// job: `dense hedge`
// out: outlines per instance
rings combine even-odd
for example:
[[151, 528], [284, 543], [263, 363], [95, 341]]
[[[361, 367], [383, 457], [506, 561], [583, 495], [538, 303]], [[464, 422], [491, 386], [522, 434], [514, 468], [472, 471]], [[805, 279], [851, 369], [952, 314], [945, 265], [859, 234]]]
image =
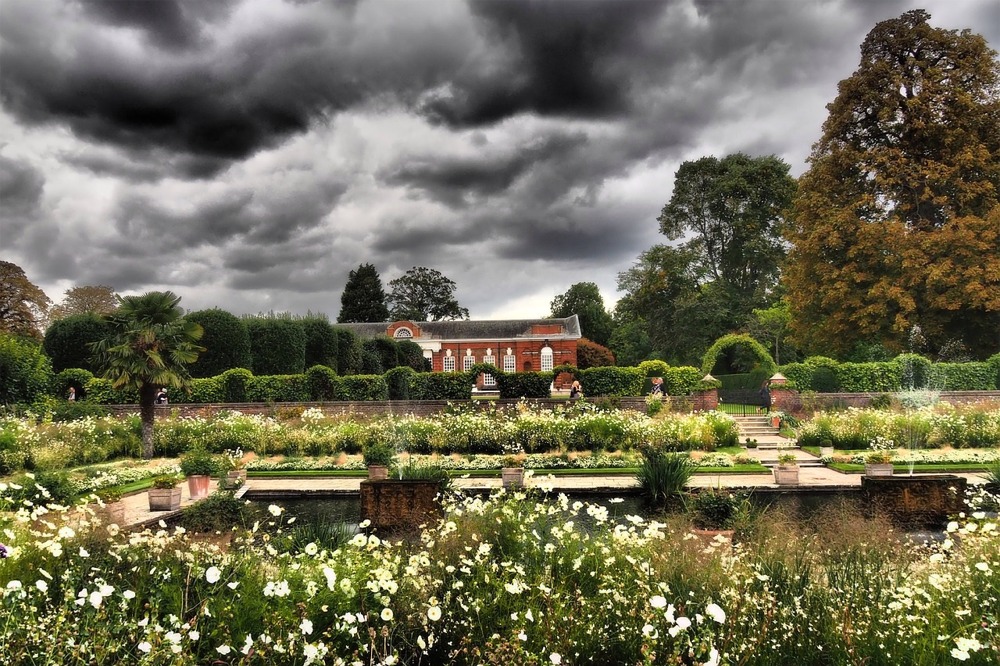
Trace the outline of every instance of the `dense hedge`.
[[0, 404], [29, 403], [45, 393], [52, 381], [51, 361], [43, 353], [41, 347], [37, 342], [18, 337], [8, 333], [0, 333]]
[[301, 321], [280, 317], [246, 317], [245, 320], [250, 336], [252, 363], [252, 369], [255, 375], [279, 375], [304, 373], [305, 367], [305, 356], [306, 336]]
[[486, 366], [486, 370], [495, 376], [501, 399], [532, 398], [548, 398], [551, 393], [551, 387], [554, 376], [552, 372], [527, 372], [505, 373], [498, 371], [491, 366]]
[[389, 400], [409, 400], [411, 393], [411, 385], [416, 374], [413, 368], [405, 366], [399, 366], [385, 373], [385, 378], [388, 390]]
[[106, 321], [98, 314], [90, 313], [69, 316], [52, 322], [46, 330], [43, 342], [43, 350], [51, 361], [53, 370], [57, 373], [70, 368], [81, 368], [94, 372], [95, 368], [92, 363], [92, 354], [89, 345], [106, 337], [110, 330]]
[[581, 371], [581, 382], [585, 396], [635, 396], [643, 393], [645, 375], [638, 367], [598, 367]]
[[683, 396], [691, 394], [702, 389], [702, 374], [699, 369], [691, 366], [670, 367], [663, 376], [664, 380], [664, 390], [668, 395], [677, 396]]
[[301, 320], [306, 339], [305, 354], [305, 367], [310, 368], [317, 365], [325, 366], [335, 371], [337, 370], [338, 356], [338, 337], [333, 327], [325, 317], [317, 316], [308, 316]]
[[728, 368], [740, 372], [749, 372], [759, 368], [767, 372], [768, 376], [772, 375], [776, 369], [776, 365], [773, 359], [766, 349], [755, 339], [748, 335], [742, 334], [729, 334], [718, 339], [706, 352], [703, 357], [701, 370], [703, 375], [716, 372], [719, 362], [724, 359]]
[[794, 388], [819, 392], [884, 393], [924, 389], [954, 391], [965, 390], [998, 390], [998, 361], [955, 363], [933, 363], [920, 355], [906, 354], [886, 362], [840, 363], [827, 357], [811, 357], [800, 363], [788, 364], [779, 368]]
[[200, 353], [197, 361], [189, 366], [189, 371], [192, 377], [203, 378], [215, 377], [232, 368], [251, 368], [251, 348], [249, 332], [245, 321], [226, 311], [218, 308], [192, 312], [184, 316], [186, 320], [199, 324], [204, 331], [199, 343], [206, 350]]
[[315, 401], [325, 401], [334, 400], [338, 390], [338, 379], [336, 374], [332, 368], [322, 365], [314, 365], [307, 370], [306, 375], [310, 400]]
[[336, 369], [338, 373], [342, 375], [357, 374], [361, 372], [362, 366], [362, 351], [361, 342], [355, 334], [350, 330], [340, 327], [335, 327], [334, 331], [337, 336], [337, 364]]
[[52, 395], [58, 397], [64, 397], [68, 395], [68, 391], [71, 386], [75, 389], [76, 395], [76, 399], [81, 401], [87, 398], [86, 391], [86, 387], [88, 382], [95, 377], [90, 371], [79, 368], [69, 368], [58, 373], [53, 379], [50, 389]]
[[472, 398], [472, 381], [468, 374], [463, 372], [449, 373], [419, 373], [414, 375], [410, 388], [410, 397], [414, 400], [467, 400]]

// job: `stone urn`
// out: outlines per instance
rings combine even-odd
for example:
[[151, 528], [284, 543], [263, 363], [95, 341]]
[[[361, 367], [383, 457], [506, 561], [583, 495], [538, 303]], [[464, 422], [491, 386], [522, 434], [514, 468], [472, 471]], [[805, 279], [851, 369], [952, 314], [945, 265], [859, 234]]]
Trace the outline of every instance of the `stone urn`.
[[148, 490], [149, 507], [151, 511], [170, 511], [179, 509], [181, 500], [181, 487], [165, 488], [157, 488], [155, 487]]
[[501, 472], [502, 486], [505, 488], [521, 488], [524, 484], [524, 467], [502, 467]]
[[773, 468], [774, 478], [777, 485], [799, 485], [799, 466], [794, 463], [781, 463]]

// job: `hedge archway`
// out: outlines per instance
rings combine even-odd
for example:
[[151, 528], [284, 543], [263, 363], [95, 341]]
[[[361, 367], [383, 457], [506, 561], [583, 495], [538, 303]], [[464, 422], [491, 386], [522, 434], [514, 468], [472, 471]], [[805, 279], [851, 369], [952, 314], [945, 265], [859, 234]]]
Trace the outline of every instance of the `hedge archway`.
[[749, 372], [756, 368], [766, 370], [770, 376], [776, 372], [777, 365], [765, 347], [755, 339], [745, 334], [729, 334], [720, 338], [708, 349], [703, 357], [701, 372], [708, 374], [714, 369], [720, 357], [728, 353], [733, 348], [740, 347], [749, 352], [755, 362], [755, 368], [749, 368], [744, 371]]

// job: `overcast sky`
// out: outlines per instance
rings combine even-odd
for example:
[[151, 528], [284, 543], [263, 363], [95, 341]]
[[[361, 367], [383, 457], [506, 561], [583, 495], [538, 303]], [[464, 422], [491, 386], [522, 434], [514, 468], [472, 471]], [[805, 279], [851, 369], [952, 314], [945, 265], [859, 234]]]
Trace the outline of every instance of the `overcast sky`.
[[618, 299], [615, 277], [661, 237], [655, 219], [671, 195], [674, 173], [683, 161], [738, 152], [780, 156], [800, 175], [840, 82], [858, 67], [860, 43], [877, 22], [919, 7], [930, 11], [934, 27], [969, 28], [1000, 46], [1000, 0], [735, 0], [601, 1], [295, 0], [0, 0], [0, 259], [15, 262], [56, 302], [74, 285], [108, 284], [122, 294], [171, 289], [191, 310], [217, 306], [238, 314], [264, 311], [323, 312], [335, 320], [348, 271], [372, 262], [387, 283], [415, 265], [437, 269], [458, 283], [457, 298], [477, 319], [546, 316], [553, 297], [579, 281], [597, 282], [609, 305]]

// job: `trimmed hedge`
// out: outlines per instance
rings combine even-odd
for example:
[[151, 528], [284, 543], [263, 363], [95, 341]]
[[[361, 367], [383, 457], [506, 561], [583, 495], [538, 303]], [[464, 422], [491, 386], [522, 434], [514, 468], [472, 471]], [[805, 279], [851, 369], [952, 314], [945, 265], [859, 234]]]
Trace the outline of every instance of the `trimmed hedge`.
[[527, 372], [505, 373], [490, 369], [496, 380], [501, 399], [536, 398], [549, 398], [554, 375], [552, 371], [538, 372]]
[[411, 393], [411, 387], [414, 377], [417, 373], [413, 368], [406, 366], [400, 366], [388, 371], [385, 375], [385, 379], [388, 389], [388, 395], [390, 400], [409, 400]]
[[377, 401], [389, 399], [388, 386], [385, 379], [382, 375], [352, 375], [339, 378], [340, 392], [339, 400], [356, 401]]
[[250, 337], [252, 362], [252, 370], [257, 376], [301, 374], [305, 371], [306, 334], [301, 321], [279, 317], [247, 317], [245, 320]]
[[610, 396], [617, 397], [642, 395], [645, 376], [643, 371], [636, 367], [598, 367], [581, 371], [581, 382], [585, 396], [591, 397]]
[[202, 325], [203, 335], [198, 344], [206, 348], [204, 352], [200, 353], [197, 361], [189, 365], [189, 371], [192, 377], [201, 378], [210, 378], [215, 377], [230, 369], [237, 368], [250, 368], [252, 363], [250, 337], [246, 322], [231, 313], [218, 308], [192, 312], [184, 316], [186, 320]]
[[702, 389], [702, 384], [701, 377], [703, 376], [699, 368], [689, 366], [669, 367], [663, 376], [664, 380], [664, 390], [668, 395], [675, 396], [686, 396]]
[[998, 368], [1000, 361], [991, 359], [985, 362], [949, 363], [933, 363], [924, 357], [914, 354], [903, 354], [888, 362], [841, 363], [826, 357], [810, 357], [802, 363], [787, 364], [779, 369], [796, 389], [821, 392], [882, 393], [927, 389], [952, 391], [973, 390], [994, 390], [998, 389]]
[[449, 373], [418, 373], [413, 376], [410, 388], [410, 400], [470, 400], [472, 395], [472, 382], [468, 374], [463, 372]]
[[307, 370], [306, 375], [306, 379], [309, 389], [310, 400], [317, 401], [323, 401], [334, 400], [339, 391], [338, 378], [334, 370], [329, 367], [322, 365], [314, 365]]
[[90, 371], [80, 368], [67, 368], [58, 373], [53, 379], [50, 389], [51, 394], [58, 398], [65, 398], [71, 385], [76, 391], [76, 400], [83, 400], [87, 398], [86, 390], [87, 384], [95, 377]]

